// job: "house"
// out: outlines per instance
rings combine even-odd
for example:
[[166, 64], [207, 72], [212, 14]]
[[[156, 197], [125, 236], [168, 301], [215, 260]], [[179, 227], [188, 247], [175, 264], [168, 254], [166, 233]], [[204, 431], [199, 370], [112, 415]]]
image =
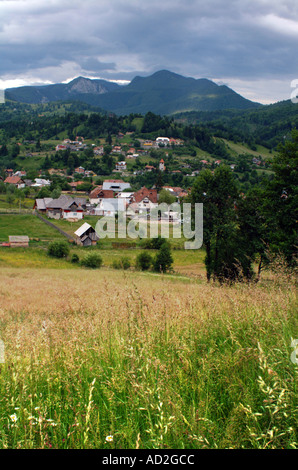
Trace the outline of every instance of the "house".
[[132, 192], [122, 192], [118, 193], [116, 197], [119, 199], [120, 198], [124, 200], [126, 202], [130, 201], [131, 200], [132, 200], [134, 193]]
[[129, 207], [131, 210], [132, 208], [134, 212], [142, 213], [143, 212], [148, 212], [152, 209], [156, 207], [157, 207], [158, 203], [157, 190], [155, 189], [147, 189], [146, 187], [142, 187], [139, 191], [135, 192], [131, 198], [131, 203]]
[[166, 146], [170, 144], [170, 139], [166, 137], [158, 137], [156, 140], [156, 142], [158, 145], [162, 144], [160, 145]]
[[103, 189], [105, 190], [107, 189], [108, 190], [112, 189], [115, 192], [120, 192], [130, 188], [130, 184], [122, 180], [118, 180], [114, 179], [116, 180], [105, 180], [103, 183]]
[[104, 190], [103, 191], [102, 186], [99, 186], [93, 190], [89, 195], [89, 198], [90, 204], [99, 204], [99, 203], [102, 199], [113, 198], [114, 196], [114, 191], [112, 190]]
[[94, 150], [94, 154], [97, 155], [103, 155], [104, 153], [104, 147], [102, 146], [97, 146], [99, 147], [95, 147]]
[[[45, 202], [46, 210], [46, 215], [50, 218], [59, 219], [63, 218], [69, 220], [69, 221], [81, 219], [83, 218], [86, 207], [86, 198], [73, 198], [69, 196], [65, 195], [61, 195], [58, 199], [53, 199], [48, 203]], [[39, 207], [43, 207], [41, 203], [39, 203]]]
[[144, 148], [152, 147], [153, 146], [153, 142], [149, 140], [147, 140], [143, 142], [142, 145]]
[[145, 167], [145, 171], [148, 172], [150, 172], [155, 170], [155, 167], [151, 165], [146, 165]]
[[70, 186], [72, 191], [75, 192], [77, 191], [77, 187], [85, 183], [83, 182], [85, 181], [77, 181], [75, 182], [70, 182], [69, 185]]
[[12, 176], [13, 176], [14, 170], [12, 169], [7, 169], [6, 168], [5, 173], [7, 177]]
[[62, 144], [58, 144], [55, 149], [56, 151], [65, 150], [68, 148], [67, 146]]
[[17, 189], [21, 189], [25, 187], [25, 182], [18, 176], [8, 176], [4, 181], [5, 184], [9, 184], [14, 185]]
[[81, 166], [77, 168], [76, 167], [74, 171], [76, 172], [74, 173], [85, 174], [85, 169]]
[[9, 236], [9, 243], [10, 247], [28, 247], [29, 245], [29, 237], [27, 236]]
[[51, 181], [45, 179], [39, 178], [35, 178], [35, 183], [31, 185], [33, 186], [31, 187], [44, 187], [49, 186], [51, 185]]
[[127, 169], [127, 165], [125, 161], [119, 161], [121, 162], [117, 162], [116, 165], [116, 171], [123, 171]]
[[18, 176], [22, 179], [26, 177], [26, 171], [22, 170], [18, 170], [20, 171], [16, 171], [13, 175], [14, 176]]
[[99, 238], [95, 230], [92, 226], [87, 223], [85, 223], [74, 233], [76, 236], [76, 243], [79, 245], [83, 246], [87, 246], [96, 245], [96, 244], [99, 239]]
[[54, 198], [38, 198], [37, 200], [36, 198], [33, 208], [34, 209], [42, 213], [46, 214], [47, 206], [53, 199]]
[[113, 198], [105, 198], [107, 199], [102, 199], [98, 205], [95, 209], [95, 215], [100, 216], [109, 216], [114, 217], [120, 212], [124, 212], [126, 208], [124, 200], [120, 198], [121, 199]]

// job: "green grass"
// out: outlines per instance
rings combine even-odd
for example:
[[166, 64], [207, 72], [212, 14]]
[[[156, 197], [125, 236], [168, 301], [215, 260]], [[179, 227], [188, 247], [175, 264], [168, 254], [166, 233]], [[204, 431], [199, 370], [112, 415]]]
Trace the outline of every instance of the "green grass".
[[3, 209], [32, 209], [34, 205], [35, 199], [30, 198], [26, 198], [22, 201], [21, 202], [21, 206], [20, 204], [17, 198], [16, 198], [12, 204], [7, 203], [6, 200], [6, 195], [2, 194], [0, 194], [0, 212], [2, 208]]
[[[170, 282], [165, 275], [153, 278], [128, 273], [86, 270], [83, 277], [80, 270], [17, 270], [11, 269], [0, 270], [0, 295], [4, 301], [0, 317], [0, 331], [5, 347], [5, 363], [0, 366], [0, 448], [135, 449], [215, 449], [219, 448], [288, 449], [297, 447], [297, 366], [291, 362], [291, 338], [296, 336], [295, 291], [290, 284], [223, 287], [194, 283]], [[106, 437], [112, 435], [114, 440], [107, 442]]]
[[268, 149], [260, 145], [256, 145], [257, 150], [255, 151], [250, 149], [248, 145], [237, 143], [237, 144], [231, 141], [228, 141], [224, 139], [220, 139], [225, 142], [232, 156], [236, 156], [242, 154], [247, 154], [252, 155], [257, 157], [261, 156], [265, 160], [269, 159], [273, 159], [274, 153], [270, 153]]
[[0, 242], [8, 242], [8, 235], [26, 235], [30, 238], [38, 238], [42, 242], [47, 242], [58, 239], [62, 239], [65, 240], [65, 237], [56, 230], [47, 225], [35, 216], [31, 214], [0, 214]]

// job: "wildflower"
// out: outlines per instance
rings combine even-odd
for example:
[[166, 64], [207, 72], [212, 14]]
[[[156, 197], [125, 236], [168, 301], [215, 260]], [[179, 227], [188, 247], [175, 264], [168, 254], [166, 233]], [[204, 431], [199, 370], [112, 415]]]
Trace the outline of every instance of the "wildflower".
[[114, 436], [110, 435], [106, 437], [106, 441], [109, 442], [113, 442], [113, 437]]
[[11, 415], [10, 414], [10, 419], [15, 423], [17, 420], [18, 419], [16, 414], [15, 413]]

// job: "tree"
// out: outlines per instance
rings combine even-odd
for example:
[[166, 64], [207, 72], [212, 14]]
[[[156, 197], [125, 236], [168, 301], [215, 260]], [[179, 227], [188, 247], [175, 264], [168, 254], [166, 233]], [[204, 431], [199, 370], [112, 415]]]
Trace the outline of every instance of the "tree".
[[7, 192], [6, 197], [6, 201], [9, 205], [11, 208], [11, 206], [15, 200], [15, 194], [11, 192]]
[[51, 197], [54, 199], [58, 199], [61, 195], [61, 189], [58, 185], [56, 188], [55, 187], [51, 193]]
[[62, 258], [67, 257], [70, 251], [69, 245], [65, 242], [61, 241], [55, 241], [57, 242], [52, 242], [49, 244], [48, 251], [48, 255], [57, 258]]
[[157, 178], [155, 182], [155, 187], [157, 190], [158, 193], [162, 188], [164, 184], [163, 180], [163, 176], [161, 171], [158, 171]]
[[39, 190], [38, 195], [39, 198], [51, 197], [51, 192], [49, 188], [47, 187], [43, 187]]
[[159, 198], [158, 202], [161, 203], [165, 203], [169, 205], [175, 202], [176, 201], [176, 197], [170, 193], [171, 192], [165, 189], [162, 189], [159, 194]]
[[101, 267], [103, 261], [101, 256], [97, 253], [91, 253], [87, 255], [81, 262], [82, 265], [88, 268], [96, 269]]
[[273, 161], [272, 168], [274, 172], [274, 178], [268, 182], [263, 193], [262, 208], [262, 214], [266, 221], [270, 243], [270, 250], [274, 253], [282, 253], [289, 266], [297, 265], [297, 248], [298, 244], [297, 235], [298, 205], [298, 132], [296, 129], [292, 131], [291, 138], [283, 144], [279, 145], [279, 152]]
[[198, 203], [203, 203], [204, 218], [203, 231], [203, 237], [206, 250], [206, 255], [205, 262], [208, 282], [211, 278], [221, 280], [235, 280], [240, 272], [244, 268], [248, 275], [248, 268], [246, 265], [244, 254], [240, 249], [238, 243], [240, 233], [236, 218], [235, 203], [238, 196], [238, 192], [233, 174], [229, 167], [224, 165], [217, 168], [213, 173], [209, 170], [203, 170], [196, 180], [191, 192], [190, 199], [193, 204]]
[[149, 270], [152, 264], [153, 260], [150, 254], [145, 251], [139, 254], [136, 259], [136, 268], [141, 270], [144, 271]]
[[159, 249], [159, 250], [154, 259], [153, 263], [153, 267], [154, 271], [166, 273], [172, 269], [173, 259], [173, 258], [171, 254], [171, 248], [169, 243], [166, 239], [164, 241]]

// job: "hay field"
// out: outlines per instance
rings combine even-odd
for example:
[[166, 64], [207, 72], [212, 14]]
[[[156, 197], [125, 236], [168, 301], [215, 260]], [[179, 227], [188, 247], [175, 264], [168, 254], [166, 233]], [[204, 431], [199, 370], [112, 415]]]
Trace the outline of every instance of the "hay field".
[[5, 361], [0, 366], [0, 448], [46, 448], [185, 449], [216, 448], [297, 448], [297, 365], [291, 361], [291, 340], [297, 336], [297, 310], [295, 285], [290, 280], [285, 284], [274, 278], [255, 285], [220, 286], [166, 276], [109, 270], [39, 269], [10, 268], [2, 267], [0, 274], [0, 336], [5, 348]]

